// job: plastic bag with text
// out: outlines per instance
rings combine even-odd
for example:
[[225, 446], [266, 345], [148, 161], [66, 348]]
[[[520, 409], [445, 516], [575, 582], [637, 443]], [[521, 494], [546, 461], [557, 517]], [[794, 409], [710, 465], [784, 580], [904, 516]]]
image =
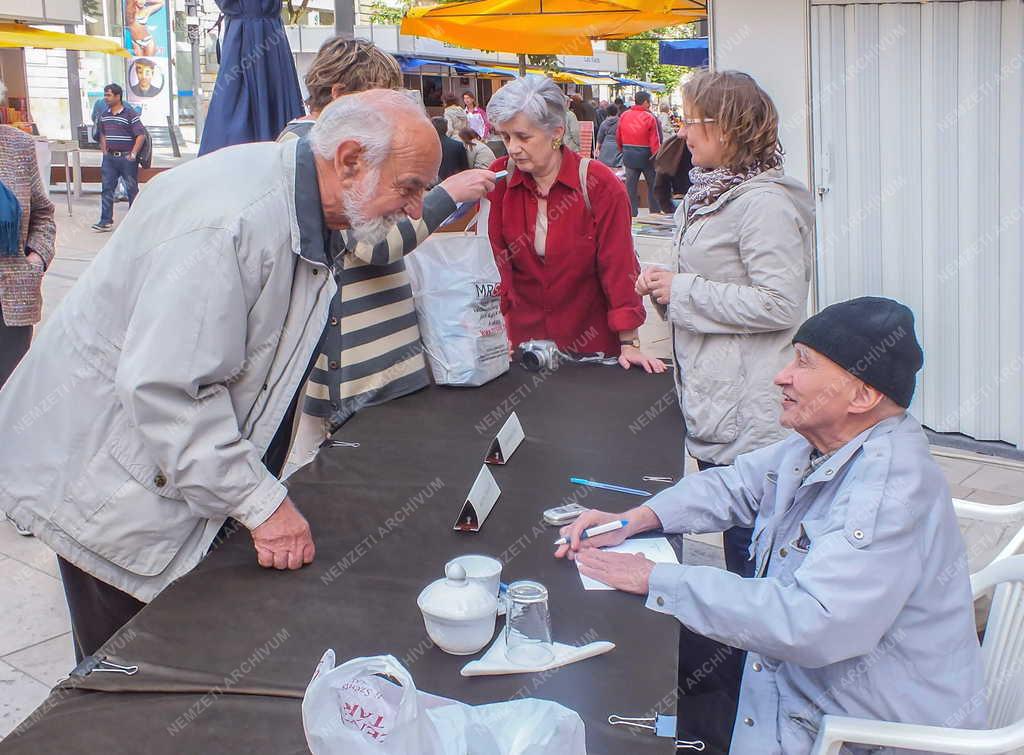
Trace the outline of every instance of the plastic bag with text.
[[480, 386], [508, 371], [510, 365], [507, 332], [497, 293], [500, 277], [486, 236], [458, 233], [442, 234], [430, 237], [405, 259], [413, 290], [414, 300], [424, 347], [434, 379], [438, 384]]
[[550, 701], [527, 699], [473, 706], [417, 690], [408, 671], [392, 655], [355, 658], [335, 668], [335, 652], [329, 649], [321, 660], [302, 700], [302, 716], [307, 742], [313, 755], [502, 755], [586, 755], [584, 724], [576, 712]]

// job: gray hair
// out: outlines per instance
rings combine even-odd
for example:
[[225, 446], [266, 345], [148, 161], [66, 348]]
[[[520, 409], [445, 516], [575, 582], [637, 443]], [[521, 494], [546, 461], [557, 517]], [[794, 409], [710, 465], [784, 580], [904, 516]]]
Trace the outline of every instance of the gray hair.
[[409, 93], [391, 90], [370, 90], [340, 97], [323, 109], [309, 135], [309, 141], [314, 152], [324, 159], [333, 159], [339, 145], [346, 141], [356, 141], [364, 148], [369, 163], [374, 167], [379, 166], [390, 150], [396, 127], [408, 118], [424, 118], [424, 110]]
[[517, 79], [502, 87], [490, 98], [487, 108], [487, 117], [496, 127], [520, 114], [525, 115], [530, 121], [548, 133], [565, 125], [566, 111], [566, 102], [564, 93], [550, 77], [532, 74]]

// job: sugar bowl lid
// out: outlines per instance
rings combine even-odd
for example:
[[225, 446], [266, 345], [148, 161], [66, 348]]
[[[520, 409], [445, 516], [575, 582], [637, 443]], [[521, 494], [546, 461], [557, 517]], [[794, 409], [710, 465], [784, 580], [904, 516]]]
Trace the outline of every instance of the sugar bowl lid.
[[495, 614], [498, 599], [478, 583], [468, 579], [464, 566], [450, 561], [445, 568], [446, 577], [435, 581], [426, 587], [419, 595], [417, 603], [422, 611], [436, 617], [449, 620], [474, 620]]

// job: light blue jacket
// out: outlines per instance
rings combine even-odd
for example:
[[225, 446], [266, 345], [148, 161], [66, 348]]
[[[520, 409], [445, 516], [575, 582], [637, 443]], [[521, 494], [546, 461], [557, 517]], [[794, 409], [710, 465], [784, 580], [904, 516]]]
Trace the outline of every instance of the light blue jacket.
[[977, 729], [986, 724], [983, 669], [974, 623], [966, 553], [945, 479], [930, 455], [925, 434], [916, 420], [905, 414], [882, 421], [844, 445], [803, 481], [813, 447], [798, 434], [738, 458], [733, 465], [687, 477], [649, 501], [668, 533], [717, 532], [733, 525], [754, 526], [755, 579], [746, 579], [714, 567], [657, 564], [651, 575], [647, 608], [673, 615], [693, 631], [748, 651], [731, 752], [796, 755], [809, 752], [824, 713]]

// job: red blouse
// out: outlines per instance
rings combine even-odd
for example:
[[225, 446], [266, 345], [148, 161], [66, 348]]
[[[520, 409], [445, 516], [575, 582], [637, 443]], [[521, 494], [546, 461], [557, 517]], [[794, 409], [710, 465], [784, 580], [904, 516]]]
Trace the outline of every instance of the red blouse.
[[[537, 254], [534, 245], [537, 211], [537, 187], [532, 175], [516, 170], [509, 179], [499, 181], [490, 197], [489, 238], [501, 276], [500, 295], [512, 347], [530, 339], [553, 339], [562, 350], [584, 353], [620, 354], [619, 332], [639, 327], [645, 320], [645, 308], [634, 288], [640, 269], [633, 245], [629, 199], [622, 183], [608, 167], [594, 159], [588, 166], [588, 191], [592, 212], [586, 210], [579, 179], [580, 156], [563, 147], [561, 170], [547, 197], [548, 225], [544, 258]], [[503, 156], [490, 166], [495, 171], [504, 170], [509, 158]]]

